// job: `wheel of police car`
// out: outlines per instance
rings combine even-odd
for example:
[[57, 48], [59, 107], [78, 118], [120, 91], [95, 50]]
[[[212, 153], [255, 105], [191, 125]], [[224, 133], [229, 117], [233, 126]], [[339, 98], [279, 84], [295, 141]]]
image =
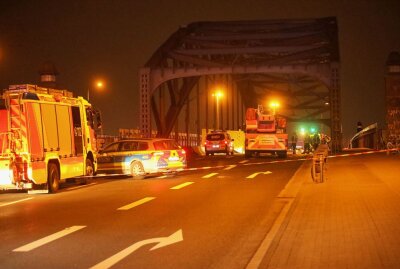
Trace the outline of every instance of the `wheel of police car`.
[[48, 166], [48, 180], [47, 178], [48, 184], [48, 189], [50, 193], [54, 193], [58, 191], [60, 182], [60, 177], [57, 165], [54, 163], [49, 163]]
[[138, 161], [133, 161], [130, 166], [131, 176], [136, 179], [143, 179], [145, 173], [143, 165]]

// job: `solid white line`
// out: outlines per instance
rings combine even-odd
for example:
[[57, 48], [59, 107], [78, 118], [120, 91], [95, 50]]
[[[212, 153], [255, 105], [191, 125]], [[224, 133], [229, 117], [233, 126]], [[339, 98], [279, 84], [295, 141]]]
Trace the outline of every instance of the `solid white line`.
[[156, 198], [157, 197], [146, 197], [142, 199], [134, 202], [132, 203], [119, 208], [116, 210], [128, 210], [132, 208], [140, 205], [150, 201]]
[[68, 190], [73, 190], [82, 188], [87, 187], [98, 184], [95, 182], [89, 184], [73, 187], [65, 189]]
[[210, 178], [218, 174], [219, 173], [211, 173], [209, 174], [202, 177], [203, 178]]
[[13, 252], [27, 252], [51, 242], [65, 236], [77, 231], [86, 227], [87, 226], [72, 226], [70, 227], [63, 229], [65, 230], [60, 231], [48, 236], [33, 242], [25, 245], [13, 250]]
[[229, 166], [223, 169], [224, 170], [229, 170], [234, 168], [238, 165], [229, 165]]
[[294, 199], [291, 199], [284, 207], [275, 221], [271, 229], [265, 238], [255, 254], [250, 261], [246, 268], [247, 269], [257, 269], [261, 263], [272, 242], [279, 230], [291, 206]]
[[241, 164], [249, 162], [249, 160], [245, 160], [238, 162], [241, 163]]
[[185, 187], [190, 185], [194, 183], [195, 182], [187, 182], [183, 183], [174, 187], [173, 187], [169, 189], [177, 190]]
[[1, 204], [0, 203], [0, 207], [6, 206], [14, 204], [28, 200], [30, 200], [34, 198], [32, 197], [28, 197], [30, 198], [26, 198], [19, 200], [7, 203]]

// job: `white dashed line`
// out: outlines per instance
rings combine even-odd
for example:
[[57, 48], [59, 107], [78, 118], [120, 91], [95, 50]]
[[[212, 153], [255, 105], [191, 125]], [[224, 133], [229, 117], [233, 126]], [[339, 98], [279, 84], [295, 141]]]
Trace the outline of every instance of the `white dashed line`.
[[89, 184], [73, 187], [65, 189], [68, 190], [74, 190], [87, 187], [98, 184], [95, 182], [94, 182]]
[[195, 182], [187, 182], [183, 183], [174, 187], [173, 187], [169, 189], [177, 190], [185, 187], [190, 185], [194, 183]]
[[46, 244], [68, 235], [86, 227], [87, 226], [72, 226], [70, 227], [63, 229], [65, 230], [60, 231], [48, 236], [33, 242], [25, 245], [13, 250], [13, 252], [27, 252], [42, 246]]
[[146, 197], [142, 199], [134, 202], [132, 203], [119, 208], [116, 210], [128, 210], [135, 207], [150, 201], [155, 199], [157, 197]]
[[249, 162], [249, 160], [244, 160], [242, 161], [238, 162], [242, 164]]
[[234, 168], [238, 165], [229, 165], [229, 166], [223, 169], [224, 170], [229, 170]]
[[218, 174], [219, 173], [211, 173], [209, 174], [202, 177], [203, 178], [207, 178], [205, 179], [210, 178]]

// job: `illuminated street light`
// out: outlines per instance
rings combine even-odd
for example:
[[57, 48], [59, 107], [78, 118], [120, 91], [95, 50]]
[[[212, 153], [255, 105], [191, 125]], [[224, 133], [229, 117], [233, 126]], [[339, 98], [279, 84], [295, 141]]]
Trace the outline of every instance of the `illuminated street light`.
[[99, 88], [103, 88], [103, 82], [101, 81], [97, 81], [96, 85], [98, 89]]
[[223, 92], [221, 90], [217, 90], [212, 94], [213, 98], [214, 96], [216, 100], [216, 129], [219, 129], [219, 100], [222, 96], [223, 98]]
[[[99, 80], [95, 82], [95, 88], [98, 89], [103, 89], [104, 87], [104, 82], [100, 80]], [[90, 86], [87, 91], [87, 101], [91, 100], [89, 99], [90, 97]]]
[[273, 114], [274, 115], [276, 114], [276, 110], [278, 109], [280, 105], [279, 102], [275, 101], [274, 101], [270, 102], [270, 103], [269, 107], [272, 108]]

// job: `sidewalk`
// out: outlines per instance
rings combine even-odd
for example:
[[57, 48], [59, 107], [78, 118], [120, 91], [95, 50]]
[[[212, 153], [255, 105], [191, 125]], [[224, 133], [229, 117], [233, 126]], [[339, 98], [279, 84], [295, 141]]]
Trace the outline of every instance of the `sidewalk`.
[[328, 179], [325, 183], [316, 184], [311, 181], [310, 168], [311, 162], [307, 162], [296, 175], [303, 178], [303, 183], [286, 217], [271, 244], [259, 268], [400, 268], [400, 156], [380, 153], [348, 157], [328, 158]]

